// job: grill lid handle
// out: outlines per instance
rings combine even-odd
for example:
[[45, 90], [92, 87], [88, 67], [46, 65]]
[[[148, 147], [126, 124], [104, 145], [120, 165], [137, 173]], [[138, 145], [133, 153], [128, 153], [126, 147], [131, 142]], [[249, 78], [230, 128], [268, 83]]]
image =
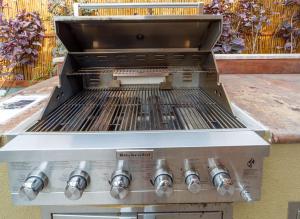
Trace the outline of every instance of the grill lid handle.
[[79, 16], [80, 14], [80, 9], [86, 9], [90, 10], [97, 9], [107, 9], [107, 8], [111, 9], [120, 8], [118, 9], [131, 8], [143, 8], [147, 9], [160, 8], [198, 8], [198, 13], [201, 14], [203, 13], [204, 2], [186, 2], [178, 3], [170, 2], [166, 2], [164, 3], [74, 3], [73, 6], [74, 16]]

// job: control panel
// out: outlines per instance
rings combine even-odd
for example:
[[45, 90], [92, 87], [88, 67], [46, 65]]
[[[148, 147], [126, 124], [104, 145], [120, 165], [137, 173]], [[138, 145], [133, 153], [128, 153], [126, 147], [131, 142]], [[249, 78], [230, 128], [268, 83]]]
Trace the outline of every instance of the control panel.
[[98, 204], [105, 203], [109, 204], [122, 203], [130, 204], [153, 203], [185, 203], [243, 201], [250, 202], [259, 198], [260, 191], [262, 159], [247, 157], [239, 157], [235, 159], [208, 158], [206, 159], [159, 159], [155, 160], [149, 159], [129, 159], [106, 161], [59, 161], [37, 162], [17, 162], [9, 164], [13, 198], [16, 204], [29, 205], [41, 204], [45, 205], [66, 204]]

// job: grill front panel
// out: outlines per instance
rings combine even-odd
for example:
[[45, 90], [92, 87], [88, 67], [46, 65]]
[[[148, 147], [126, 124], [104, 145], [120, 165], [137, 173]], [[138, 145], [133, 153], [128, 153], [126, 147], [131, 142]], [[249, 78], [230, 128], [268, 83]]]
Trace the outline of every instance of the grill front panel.
[[87, 90], [81, 92], [71, 98], [51, 113], [44, 119], [40, 121], [27, 131], [34, 132], [49, 132], [58, 131], [63, 132], [86, 131], [125, 131], [148, 130], [180, 130], [203, 129], [245, 128], [246, 127], [231, 114], [227, 112], [211, 98], [200, 88], [189, 88], [166, 90], [162, 90], [155, 86], [130, 86], [132, 87], [103, 89]]

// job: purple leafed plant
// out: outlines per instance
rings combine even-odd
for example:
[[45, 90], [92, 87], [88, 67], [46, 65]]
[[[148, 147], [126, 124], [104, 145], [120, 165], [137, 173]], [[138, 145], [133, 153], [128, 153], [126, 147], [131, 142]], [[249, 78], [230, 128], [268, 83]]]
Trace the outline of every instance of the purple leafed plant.
[[9, 5], [3, 1], [5, 0], [0, 0], [0, 9], [3, 10], [3, 8], [7, 7]]
[[268, 25], [271, 23], [270, 18], [271, 12], [265, 8], [261, 0], [239, 0], [238, 3], [238, 8], [237, 8], [239, 20], [239, 29], [243, 34], [252, 36], [251, 37], [251, 52], [256, 54], [257, 50], [257, 44], [258, 38], [262, 33], [263, 27]]
[[[284, 39], [285, 42], [283, 46], [284, 51], [289, 52], [291, 53], [296, 52], [300, 45], [300, 0], [285, 0], [284, 3], [285, 6], [293, 6], [297, 5], [297, 7], [292, 9], [294, 9], [292, 15], [281, 23], [275, 32], [275, 36]], [[282, 47], [277, 47], [275, 48], [281, 49]]]
[[[53, 15], [58, 16], [69, 16], [73, 15], [73, 11], [72, 7], [68, 4], [70, 1], [64, 0], [48, 0], [48, 12]], [[81, 11], [81, 15], [94, 15], [92, 14], [96, 11], [93, 9], [84, 9], [82, 10]], [[76, 3], [88, 3], [91, 1], [87, 0], [73, 0], [71, 2]]]
[[223, 15], [223, 30], [221, 36], [219, 40], [216, 44], [213, 50], [216, 53], [241, 53], [245, 48], [245, 43], [239, 31], [233, 27], [234, 19], [235, 15], [234, 14], [231, 10], [232, 2], [224, 0], [213, 0], [211, 4], [205, 5], [204, 9], [204, 13], [209, 14], [219, 15]]
[[0, 47], [0, 58], [8, 63], [8, 68], [13, 68], [19, 65], [28, 65], [32, 66], [38, 57], [38, 52], [42, 45], [42, 41], [44, 37], [44, 28], [40, 17], [38, 13], [34, 12], [27, 12], [23, 10], [14, 18], [0, 20], [0, 36], [1, 40]]
[[48, 12], [56, 16], [68, 16], [72, 15], [72, 10], [70, 10], [65, 0], [48, 0]]
[[300, 0], [284, 0], [284, 4], [285, 6], [296, 5], [300, 5]]
[[[73, 8], [68, 5], [68, 1], [64, 0], [48, 0], [48, 12], [54, 16], [69, 16], [73, 15]], [[54, 47], [52, 52], [53, 56], [54, 57], [58, 57], [65, 56], [67, 52], [67, 50], [59, 39], [57, 39], [56, 42], [56, 47]], [[95, 11], [96, 10], [92, 10], [84, 9], [82, 10], [81, 11], [81, 15], [93, 15]], [[86, 0], [73, 0], [74, 3], [87, 3], [90, 1]]]

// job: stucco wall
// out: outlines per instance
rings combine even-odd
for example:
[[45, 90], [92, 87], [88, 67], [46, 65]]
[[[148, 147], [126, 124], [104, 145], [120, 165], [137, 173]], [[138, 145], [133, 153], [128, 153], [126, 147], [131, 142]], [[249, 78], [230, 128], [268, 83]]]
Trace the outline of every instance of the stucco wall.
[[[283, 219], [287, 218], [287, 213], [288, 201], [300, 201], [300, 156], [300, 144], [296, 145], [273, 145], [271, 149], [271, 156], [265, 160], [262, 196], [262, 200], [253, 204], [239, 203], [234, 205], [234, 219]], [[25, 218], [32, 219], [36, 219], [40, 218], [40, 212], [38, 208], [24, 207], [14, 207], [12, 206], [8, 190], [8, 181], [6, 167], [3, 163], [0, 166], [0, 218], [11, 219]]]
[[39, 208], [35, 207], [16, 207], [12, 205], [12, 203], [9, 191], [8, 181], [8, 177], [6, 164], [1, 163], [0, 168], [0, 219], [36, 219], [40, 218], [40, 212]]
[[300, 201], [300, 144], [292, 144], [290, 145], [272, 145], [270, 157], [265, 160], [262, 194], [261, 201], [251, 204], [239, 203], [241, 204], [235, 204], [234, 209], [234, 219], [286, 219], [287, 215], [288, 201]]

